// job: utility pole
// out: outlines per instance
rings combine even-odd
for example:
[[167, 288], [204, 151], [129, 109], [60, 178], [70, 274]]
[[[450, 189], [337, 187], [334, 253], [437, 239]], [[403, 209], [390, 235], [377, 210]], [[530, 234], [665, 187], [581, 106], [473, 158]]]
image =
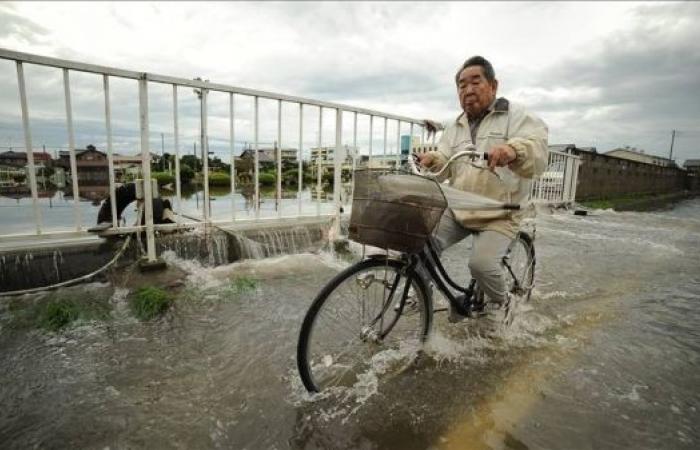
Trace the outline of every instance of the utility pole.
[[672, 130], [672, 138], [670, 147], [670, 151], [669, 160], [672, 160], [673, 148], [675, 138], [676, 130]]
[[196, 173], [198, 170], [197, 165], [198, 167], [197, 161], [198, 159], [196, 153], [197, 149], [196, 151], [197, 146], [196, 141], [193, 144], [193, 155], [195, 158], [195, 167], [194, 169]]

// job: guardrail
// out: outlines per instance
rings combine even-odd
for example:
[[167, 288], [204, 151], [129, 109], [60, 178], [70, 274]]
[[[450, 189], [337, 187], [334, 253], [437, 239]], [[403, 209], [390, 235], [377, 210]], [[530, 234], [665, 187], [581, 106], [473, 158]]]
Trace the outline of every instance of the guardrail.
[[[298, 132], [298, 211], [293, 217], [303, 216], [301, 195], [303, 182], [304, 110], [309, 107], [318, 109], [318, 142], [319, 156], [323, 142], [323, 111], [329, 109], [335, 111], [335, 130], [333, 196], [334, 212], [328, 216], [340, 217], [341, 211], [341, 167], [345, 161], [343, 133], [343, 120], [346, 113], [352, 114], [352, 136], [349, 147], [358, 149], [358, 115], [368, 116], [369, 138], [367, 149], [369, 161], [395, 159], [397, 166], [401, 161], [401, 124], [408, 124], [410, 140], [413, 146], [414, 128], [419, 128], [421, 145], [426, 141], [423, 120], [346, 105], [214, 83], [198, 79], [191, 80], [169, 76], [121, 69], [23, 53], [0, 48], [0, 59], [15, 61], [16, 68], [35, 231], [22, 236], [33, 236], [45, 234], [39, 200], [24, 69], [26, 64], [48, 66], [62, 71], [73, 202], [74, 233], [87, 234], [79, 205], [80, 199], [70, 80], [71, 72], [83, 72], [101, 75], [104, 98], [109, 193], [110, 199], [115, 199], [114, 153], [113, 145], [110, 88], [110, 78], [135, 79], [138, 83], [141, 174], [143, 179], [151, 179], [151, 159], [149, 137], [149, 86], [154, 83], [172, 86], [173, 129], [175, 158], [175, 212], [181, 214], [180, 152], [178, 106], [178, 88], [193, 88], [200, 99], [200, 124], [199, 141], [203, 155], [202, 164], [204, 199], [201, 218], [187, 225], [199, 226], [233, 224], [237, 221], [234, 197], [237, 188], [234, 149], [235, 136], [236, 96], [247, 96], [253, 99], [254, 205], [255, 220], [260, 220], [259, 99], [269, 99], [277, 101], [276, 200], [281, 205], [283, 103], [297, 104], [299, 109]], [[210, 92], [228, 93], [231, 191], [231, 217], [225, 220], [213, 220], [209, 203], [209, 136], [207, 99]], [[531, 198], [535, 202], [566, 203], [574, 201], [580, 157], [557, 152], [550, 152], [549, 166], [543, 178], [534, 182]], [[173, 229], [180, 225], [154, 224], [152, 200], [157, 194], [153, 192], [151, 183], [143, 183], [145, 225], [123, 226], [117, 219], [116, 202], [111, 200], [111, 220], [114, 234], [146, 230], [147, 258], [151, 261], [156, 259], [154, 230], [159, 229]], [[383, 120], [383, 151], [380, 156], [374, 147], [375, 119]], [[396, 122], [396, 152], [388, 152], [388, 121]], [[317, 216], [322, 215], [320, 211], [321, 171], [317, 170]], [[283, 219], [282, 208], [278, 206], [277, 217]], [[354, 156], [351, 163], [354, 169], [357, 160]]]
[[[178, 121], [178, 87], [197, 89], [200, 102], [200, 143], [202, 151], [204, 199], [200, 224], [233, 223], [236, 219], [236, 209], [233, 199], [236, 189], [234, 146], [236, 130], [234, 126], [235, 108], [234, 95], [253, 97], [254, 200], [255, 218], [260, 219], [259, 99], [277, 100], [277, 115], [276, 196], [278, 203], [282, 197], [281, 190], [282, 106], [283, 102], [299, 104], [298, 174], [299, 204], [298, 216], [301, 216], [301, 197], [303, 170], [302, 159], [304, 125], [303, 114], [305, 107], [319, 108], [318, 147], [322, 147], [324, 109], [335, 110], [335, 140], [333, 198], [336, 216], [340, 215], [340, 192], [343, 143], [343, 113], [353, 113], [352, 148], [357, 148], [357, 115], [369, 115], [369, 160], [373, 159], [374, 124], [375, 118], [383, 119], [384, 125], [383, 154], [387, 155], [387, 121], [395, 121], [397, 131], [396, 160], [400, 160], [401, 123], [410, 125], [410, 136], [414, 136], [414, 124], [422, 130], [421, 143], [425, 133], [421, 120], [352, 106], [214, 83], [198, 79], [192, 80], [163, 75], [126, 70], [0, 49], [0, 59], [13, 60], [16, 65], [26, 153], [36, 236], [43, 233], [42, 217], [38, 203], [37, 183], [24, 71], [24, 64], [33, 64], [62, 69], [74, 207], [75, 232], [84, 232], [81, 214], [71, 99], [70, 74], [74, 71], [102, 75], [105, 111], [110, 198], [115, 199], [115, 185], [109, 85], [111, 77], [138, 80], [141, 163], [142, 178], [147, 180], [151, 178], [149, 142], [149, 103], [148, 90], [151, 83], [172, 85], [173, 123], [175, 146], [176, 212], [180, 213], [181, 197], [179, 126]], [[213, 221], [209, 205], [209, 159], [207, 95], [211, 92], [229, 93], [229, 129], [230, 139], [232, 212], [229, 221]], [[155, 260], [154, 230], [158, 228], [173, 228], [154, 224], [152, 202], [154, 194], [150, 183], [143, 183], [144, 195], [145, 225], [122, 226], [118, 223], [115, 202], [111, 202], [112, 227], [118, 232], [146, 231], [148, 260]], [[278, 216], [282, 218], [282, 210], [278, 207]], [[318, 185], [322, 177], [319, 170]], [[318, 207], [316, 215], [321, 215]]]
[[549, 151], [548, 161], [548, 165], [543, 174], [537, 179], [533, 181], [530, 197], [530, 200], [535, 203], [560, 204], [570, 204], [575, 201], [576, 189], [581, 158], [578, 156], [557, 151]]

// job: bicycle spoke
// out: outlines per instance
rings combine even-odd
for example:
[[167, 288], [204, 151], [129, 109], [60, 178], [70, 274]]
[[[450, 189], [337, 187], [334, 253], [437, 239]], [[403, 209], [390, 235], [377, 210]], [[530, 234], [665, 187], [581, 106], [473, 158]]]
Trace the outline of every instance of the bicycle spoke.
[[[401, 263], [394, 261], [367, 260], [339, 275], [332, 288], [314, 303], [321, 302], [313, 313], [312, 322], [306, 319], [300, 337], [299, 367], [307, 389], [320, 390], [333, 386], [350, 386], [356, 382], [356, 375], [371, 366], [374, 355], [388, 349], [398, 349], [406, 343], [419, 343], [427, 334], [429, 323], [428, 315], [432, 313], [425, 305], [426, 300], [415, 286], [406, 291], [406, 285], [410, 280], [398, 274]], [[406, 292], [411, 294], [410, 302], [401, 298]], [[396, 307], [402, 300], [404, 304], [400, 314]]]

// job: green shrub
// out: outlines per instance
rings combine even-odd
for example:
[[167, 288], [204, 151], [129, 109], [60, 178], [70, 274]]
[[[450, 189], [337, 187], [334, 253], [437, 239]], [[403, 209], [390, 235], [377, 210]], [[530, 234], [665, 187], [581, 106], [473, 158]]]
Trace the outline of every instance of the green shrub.
[[165, 185], [167, 184], [174, 183], [175, 179], [174, 175], [172, 175], [166, 172], [152, 172], [151, 177], [152, 175], [152, 178], [156, 179], [159, 186]]
[[52, 331], [56, 331], [60, 329], [81, 317], [81, 312], [79, 307], [75, 301], [67, 299], [60, 299], [53, 302], [47, 303], [43, 309], [41, 309], [38, 318], [38, 325], [42, 328]]
[[189, 165], [182, 163], [180, 165], [180, 177], [181, 183], [189, 183], [194, 177], [194, 171]]
[[230, 186], [231, 180], [229, 174], [221, 172], [211, 172], [208, 178], [208, 182], [210, 186]]
[[172, 305], [172, 299], [167, 292], [162, 289], [154, 287], [143, 287], [136, 291], [135, 295], [130, 300], [130, 306], [132, 311], [137, 318], [144, 321], [149, 320], [164, 313]]
[[243, 276], [237, 277], [232, 280], [231, 285], [232, 290], [237, 293], [242, 293], [248, 291], [254, 290], [257, 286], [257, 282], [255, 279]]
[[285, 172], [283, 172], [283, 175], [282, 180], [285, 185], [296, 185], [298, 182], [298, 170], [296, 169], [292, 169]]
[[274, 185], [276, 180], [276, 176], [272, 173], [262, 172], [263, 173], [259, 173], [259, 183], [262, 185]]

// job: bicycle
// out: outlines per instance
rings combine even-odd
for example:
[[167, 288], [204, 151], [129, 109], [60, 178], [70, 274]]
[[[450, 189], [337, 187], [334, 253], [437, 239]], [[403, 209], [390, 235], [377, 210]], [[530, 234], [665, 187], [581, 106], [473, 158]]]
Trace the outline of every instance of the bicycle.
[[[428, 287], [431, 281], [458, 313], [471, 319], [484, 315], [486, 304], [483, 292], [473, 278], [464, 287], [455, 282], [446, 271], [430, 238], [448, 204], [446, 194], [456, 194], [432, 179], [411, 174], [372, 169], [356, 170], [355, 181], [355, 194], [350, 222], [350, 238], [363, 244], [386, 248], [386, 253], [369, 255], [341, 272], [328, 282], [317, 295], [307, 312], [301, 327], [297, 349], [297, 365], [304, 386], [310, 392], [319, 392], [338, 386], [353, 386], [381, 351], [388, 350], [419, 349], [430, 333], [433, 317], [432, 289]], [[525, 302], [529, 301], [534, 282], [535, 257], [534, 236], [520, 230], [509, 246], [502, 260], [506, 275], [506, 287], [511, 296]], [[519, 209], [519, 205], [505, 204], [481, 197], [480, 209]], [[481, 155], [471, 150], [457, 153], [449, 162], [466, 155], [473, 159]], [[505, 322], [512, 321], [512, 308], [507, 309]]]

